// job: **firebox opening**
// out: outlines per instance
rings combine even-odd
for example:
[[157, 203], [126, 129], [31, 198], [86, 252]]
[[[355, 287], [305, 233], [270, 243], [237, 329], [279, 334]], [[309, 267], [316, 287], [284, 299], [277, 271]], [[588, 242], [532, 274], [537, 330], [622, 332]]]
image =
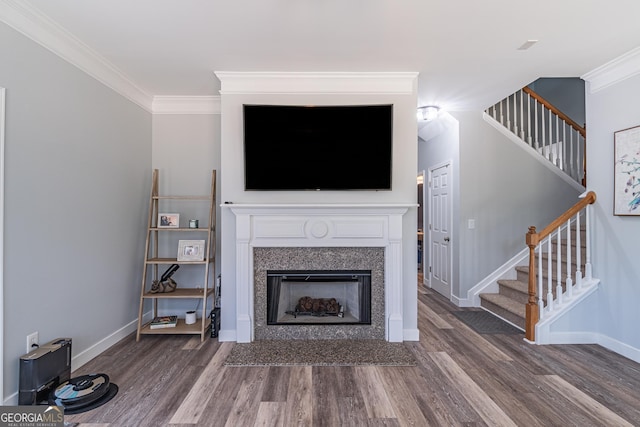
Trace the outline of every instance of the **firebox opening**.
[[371, 324], [371, 270], [332, 271], [318, 270], [307, 271], [297, 270], [290, 271], [267, 271], [267, 325], [290, 324]]

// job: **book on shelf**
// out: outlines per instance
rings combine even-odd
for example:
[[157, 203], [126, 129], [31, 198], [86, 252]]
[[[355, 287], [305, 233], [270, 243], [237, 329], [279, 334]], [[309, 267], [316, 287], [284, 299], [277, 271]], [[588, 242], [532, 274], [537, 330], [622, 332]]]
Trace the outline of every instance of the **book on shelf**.
[[153, 319], [149, 325], [150, 329], [154, 329], [167, 328], [175, 327], [177, 324], [177, 315], [171, 316], [158, 316]]

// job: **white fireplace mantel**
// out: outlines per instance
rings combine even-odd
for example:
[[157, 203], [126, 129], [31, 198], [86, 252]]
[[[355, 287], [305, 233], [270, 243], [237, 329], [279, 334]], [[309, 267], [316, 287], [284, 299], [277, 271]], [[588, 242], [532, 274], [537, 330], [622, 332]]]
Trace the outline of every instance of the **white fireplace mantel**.
[[236, 342], [251, 342], [254, 338], [254, 302], [253, 247], [385, 247], [384, 275], [385, 287], [385, 336], [387, 341], [403, 342], [403, 323], [402, 248], [403, 244], [402, 217], [414, 204], [223, 204], [222, 208], [231, 210], [235, 216], [236, 262]]

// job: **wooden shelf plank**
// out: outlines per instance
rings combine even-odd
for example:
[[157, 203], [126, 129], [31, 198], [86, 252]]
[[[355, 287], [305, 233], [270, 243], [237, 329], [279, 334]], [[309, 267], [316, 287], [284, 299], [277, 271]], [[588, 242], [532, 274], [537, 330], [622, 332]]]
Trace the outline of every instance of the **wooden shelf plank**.
[[192, 228], [182, 228], [160, 227], [151, 227], [153, 228], [149, 228], [149, 231], [170, 231], [191, 232], [207, 232], [210, 230], [206, 227]]
[[207, 264], [209, 261], [205, 259], [201, 261], [177, 261], [177, 258], [153, 258], [146, 260], [146, 264], [178, 264], [182, 265], [193, 264]]
[[169, 195], [165, 196], [161, 196], [157, 195], [159, 196], [153, 196], [153, 200], [184, 200], [205, 201], [209, 201], [211, 197], [207, 196], [171, 196]]
[[[168, 328], [150, 329], [149, 323], [145, 324], [140, 330], [140, 334], [159, 335], [182, 334], [195, 334], [200, 335], [202, 332], [202, 319], [199, 319], [196, 323], [189, 325], [185, 324], [184, 319], [178, 319], [178, 324], [174, 327]], [[204, 321], [204, 330], [206, 331], [211, 324], [211, 320], [207, 317]]]
[[[205, 295], [203, 294], [204, 288], [182, 288], [178, 287], [175, 291], [166, 293], [156, 293], [144, 292], [143, 298], [201, 298]], [[206, 293], [207, 297], [213, 294], [213, 288], [208, 288]]]

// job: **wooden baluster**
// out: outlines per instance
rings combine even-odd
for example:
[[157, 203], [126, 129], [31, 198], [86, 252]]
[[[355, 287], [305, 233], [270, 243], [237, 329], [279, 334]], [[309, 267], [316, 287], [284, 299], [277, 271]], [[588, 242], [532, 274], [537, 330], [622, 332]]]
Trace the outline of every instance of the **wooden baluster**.
[[553, 158], [552, 148], [553, 138], [553, 115], [551, 110], [547, 110], [548, 112], [548, 118], [549, 122], [548, 127], [549, 136], [548, 147], [549, 149], [547, 155], [547, 159], [554, 163]]
[[581, 166], [579, 169], [580, 176], [580, 180], [582, 183], [582, 185], [586, 187], [586, 161], [587, 163], [586, 154], [586, 138], [581, 136], [580, 140], [582, 141], [580, 145], [582, 149], [583, 156], [582, 157]]
[[[553, 151], [553, 164], [557, 167], [559, 167], [559, 138], [559, 118], [556, 114], [555, 119], [555, 137], [554, 141], [555, 143], [555, 147]], [[551, 115], [551, 110], [550, 112], [550, 117]]]
[[506, 119], [507, 123], [506, 126], [510, 131], [512, 131], [511, 127], [510, 114], [510, 103], [511, 95], [506, 98]]
[[525, 136], [524, 123], [525, 125], [524, 118], [524, 110], [523, 106], [524, 98], [524, 93], [521, 89], [519, 92], [520, 100], [520, 138], [525, 141]]
[[525, 318], [525, 338], [531, 342], [535, 342], [535, 326], [538, 321], [539, 317], [538, 305], [536, 299], [536, 280], [534, 272], [535, 272], [535, 249], [538, 243], [538, 237], [535, 226], [531, 226], [526, 236], [526, 242], [529, 249], [529, 269], [528, 292], [528, 302], [526, 306]]
[[540, 124], [541, 128], [541, 133], [542, 139], [541, 144], [542, 150], [541, 154], [544, 156], [545, 145], [546, 139], [545, 115], [544, 107], [545, 106], [541, 105], [541, 114], [540, 112], [541, 120]]
[[528, 92], [527, 95], [528, 99], [527, 106], [527, 125], [528, 129], [527, 136], [527, 142], [529, 146], [533, 146], [532, 144], [531, 123], [532, 119], [531, 118], [531, 96]]
[[573, 288], [572, 271], [573, 269], [571, 263], [571, 221], [570, 218], [567, 222], [567, 246], [566, 244], [567, 250], [567, 264], [566, 281], [567, 295], [568, 299], [572, 299]]
[[538, 271], [536, 276], [537, 278], [536, 282], [539, 311], [539, 320], [544, 319], [545, 315], [545, 310], [544, 295], [543, 266], [543, 245], [538, 243], [537, 249], [538, 253], [537, 258], [537, 265]]
[[534, 116], [535, 136], [535, 149], [538, 150], [539, 148], [539, 134], [538, 127], [539, 129], [538, 116], [538, 101], [534, 99]]
[[552, 257], [552, 235], [549, 235], [547, 239], [547, 293], [547, 307], [549, 312], [552, 312], [554, 310], [553, 289], [553, 280]]
[[573, 137], [576, 132], [572, 130], [570, 132], [570, 142], [569, 146], [570, 154], [569, 152], [570, 170], [570, 174], [574, 179], [578, 180], [578, 175], [575, 168], [574, 157], [574, 144]]
[[580, 211], [576, 215], [576, 222], [575, 220], [576, 228], [576, 273], [575, 273], [577, 289], [581, 289], [582, 285], [581, 260], [581, 241], [580, 218]]
[[558, 306], [561, 306], [563, 302], [562, 276], [562, 265], [561, 242], [561, 227], [557, 228], [556, 239], [557, 243], [556, 252], [556, 273], [557, 277], [556, 284], [556, 299]]
[[562, 131], [562, 140], [561, 138], [562, 147], [560, 151], [561, 155], [561, 159], [560, 163], [561, 167], [561, 170], [566, 171], [567, 171], [566, 158], [566, 136], [567, 124], [564, 120], [563, 122]]
[[[585, 272], [585, 276], [589, 281], [592, 280], [592, 275], [591, 252], [591, 247], [590, 224], [590, 213], [593, 206], [589, 205], [585, 207], [586, 219], [586, 253]], [[594, 196], [594, 203], [595, 201], [595, 194]]]

